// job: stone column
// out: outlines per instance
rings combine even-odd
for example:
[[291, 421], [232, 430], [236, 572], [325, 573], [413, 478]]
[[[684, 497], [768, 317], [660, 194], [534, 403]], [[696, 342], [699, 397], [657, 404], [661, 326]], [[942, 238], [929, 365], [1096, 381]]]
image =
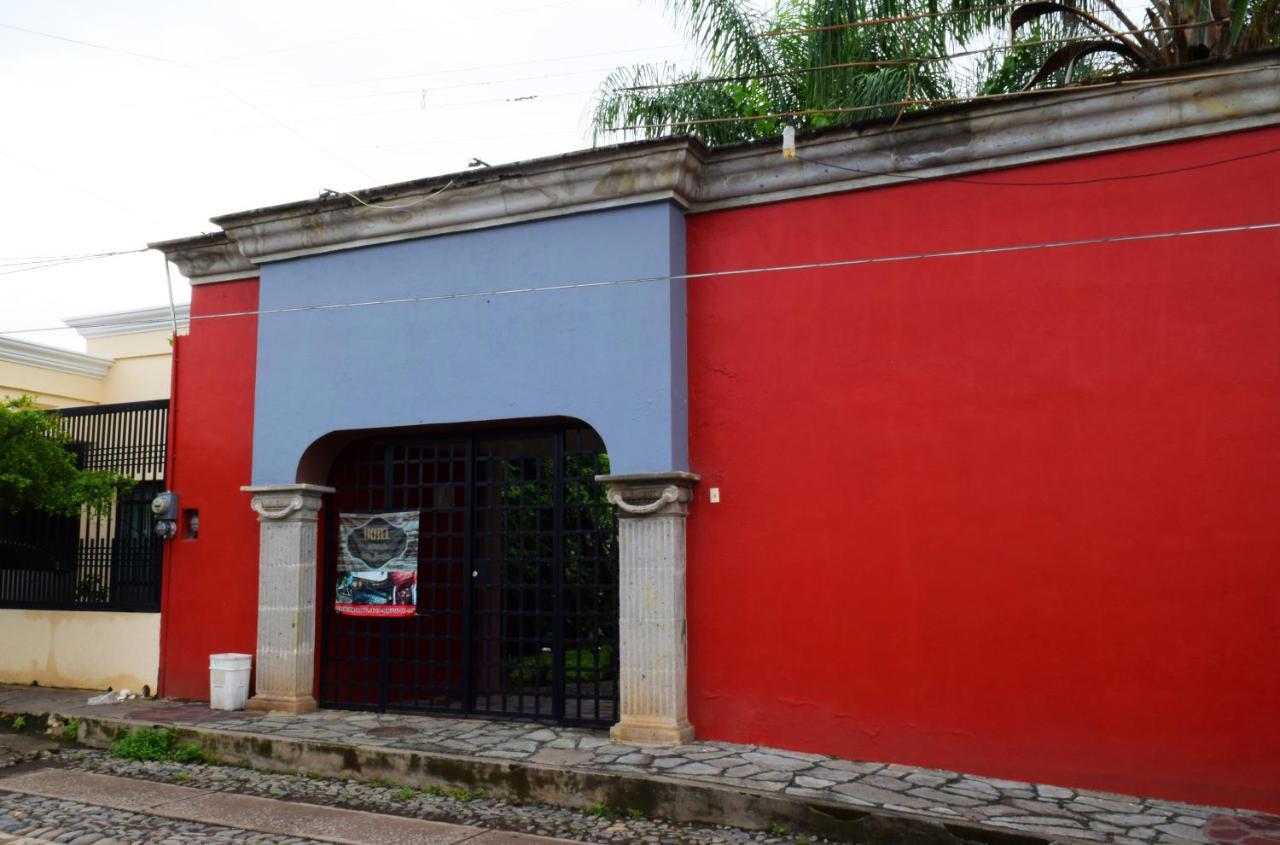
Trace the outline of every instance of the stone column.
[[679, 745], [692, 741], [694, 730], [687, 716], [687, 641], [685, 597], [686, 519], [693, 484], [699, 477], [689, 472], [600, 476], [597, 480], [608, 484], [608, 501], [616, 507], [619, 516], [620, 588], [620, 720], [611, 730], [612, 737], [623, 742], [654, 745]]
[[322, 494], [334, 492], [333, 488], [309, 484], [241, 487], [242, 491], [254, 494], [250, 505], [258, 515], [260, 525], [259, 578], [255, 694], [247, 704], [252, 710], [279, 710], [297, 713], [316, 710], [313, 687], [316, 624], [317, 520]]

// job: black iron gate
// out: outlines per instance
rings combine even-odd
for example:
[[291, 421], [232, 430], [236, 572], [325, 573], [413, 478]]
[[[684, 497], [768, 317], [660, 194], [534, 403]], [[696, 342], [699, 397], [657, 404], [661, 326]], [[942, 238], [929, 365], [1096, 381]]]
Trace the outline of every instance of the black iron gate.
[[[591, 428], [576, 425], [547, 429], [370, 439], [348, 446], [335, 462], [330, 481], [337, 491], [325, 514], [325, 571], [320, 698], [324, 706], [435, 711], [519, 717], [601, 725], [617, 721], [618, 609], [617, 528], [614, 514], [594, 476], [609, 472], [603, 443]], [[390, 619], [339, 615], [334, 610], [338, 513], [370, 513], [420, 510], [417, 615]]]
[[79, 467], [89, 470], [113, 469], [136, 480], [132, 488], [118, 497], [113, 507], [100, 513], [66, 517], [33, 511], [13, 514], [0, 510], [0, 607], [68, 610], [159, 611], [163, 544], [154, 534], [150, 502], [164, 488], [168, 400], [140, 402], [57, 410], [58, 424], [71, 436]]

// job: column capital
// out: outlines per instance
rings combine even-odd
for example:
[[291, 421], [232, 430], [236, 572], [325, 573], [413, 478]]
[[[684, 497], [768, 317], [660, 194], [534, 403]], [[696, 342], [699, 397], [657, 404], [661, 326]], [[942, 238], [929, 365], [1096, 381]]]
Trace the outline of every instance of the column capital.
[[325, 494], [335, 492], [335, 488], [305, 483], [278, 485], [242, 486], [240, 491], [254, 494], [250, 506], [258, 516], [260, 522], [293, 521], [316, 521], [321, 504], [321, 497]]
[[596, 481], [608, 485], [607, 500], [617, 508], [622, 518], [644, 517], [654, 515], [686, 515], [688, 503], [692, 498], [692, 485], [700, 480], [700, 475], [676, 470], [676, 472], [645, 473], [596, 476]]

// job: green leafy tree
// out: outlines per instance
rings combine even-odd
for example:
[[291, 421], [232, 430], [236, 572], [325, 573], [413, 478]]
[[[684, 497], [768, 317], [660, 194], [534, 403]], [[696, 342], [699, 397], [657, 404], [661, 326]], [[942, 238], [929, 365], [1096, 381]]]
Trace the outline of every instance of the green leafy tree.
[[35, 510], [63, 516], [78, 516], [84, 507], [96, 513], [109, 509], [117, 494], [130, 488], [134, 481], [113, 471], [86, 471], [78, 468], [70, 437], [59, 425], [56, 414], [38, 409], [30, 396], [0, 400], [0, 509], [13, 513]]

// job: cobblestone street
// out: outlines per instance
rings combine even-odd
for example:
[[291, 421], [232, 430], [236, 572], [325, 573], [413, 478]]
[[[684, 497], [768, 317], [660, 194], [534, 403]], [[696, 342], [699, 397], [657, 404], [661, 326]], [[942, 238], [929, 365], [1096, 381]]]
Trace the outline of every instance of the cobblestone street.
[[[647, 845], [831, 845], [829, 840], [727, 828], [681, 824], [620, 813], [614, 807], [585, 812], [537, 804], [524, 805], [475, 794], [448, 794], [406, 789], [395, 785], [373, 785], [301, 773], [293, 774], [263, 772], [239, 767], [120, 760], [96, 750], [71, 749], [45, 757], [45, 763], [76, 772], [102, 774], [214, 793], [252, 796], [320, 807], [338, 808], [459, 825], [470, 831], [495, 830], [595, 843], [643, 843]], [[171, 818], [45, 795], [28, 795], [6, 789], [4, 773], [0, 770], [0, 844], [4, 835], [47, 841], [102, 845], [106, 843], [160, 843], [174, 845], [207, 841], [303, 845], [323, 841]]]
[[828, 756], [714, 742], [671, 748], [647, 749], [611, 742], [605, 732], [508, 722], [409, 715], [324, 711], [303, 715], [229, 713], [212, 721], [206, 707], [151, 708], [134, 718], [158, 719], [250, 733], [603, 770], [669, 776], [863, 807], [873, 807], [940, 820], [976, 822], [1007, 830], [1123, 845], [1156, 845], [1207, 841], [1202, 829], [1212, 819], [1231, 810], [1165, 801], [1142, 799], [935, 770], [844, 760]]
[[[1259, 845], [1280, 842], [1280, 827], [1273, 818], [1249, 812], [948, 772], [717, 742], [702, 742], [675, 748], [643, 748], [611, 742], [606, 732], [519, 722], [328, 710], [302, 715], [210, 711], [205, 705], [150, 701], [86, 708], [69, 693], [44, 691], [45, 696], [63, 697], [61, 712], [127, 719], [140, 724], [170, 724], [234, 734], [530, 764], [576, 770], [674, 778], [687, 783], [717, 784], [764, 794], [884, 811], [940, 822], [962, 822], [1049, 839], [1139, 845], [1250, 841]], [[86, 749], [62, 756], [69, 766], [172, 783], [179, 779], [199, 788], [347, 806], [595, 842], [706, 843], [729, 841], [785, 841], [785, 836], [625, 818], [626, 808], [602, 808], [598, 815], [556, 807], [512, 804], [490, 798], [464, 801], [415, 791], [405, 796], [394, 786], [255, 771], [236, 767], [124, 762]], [[0, 709], [13, 708], [28, 692], [0, 687]], [[606, 810], [625, 816], [609, 819]]]

